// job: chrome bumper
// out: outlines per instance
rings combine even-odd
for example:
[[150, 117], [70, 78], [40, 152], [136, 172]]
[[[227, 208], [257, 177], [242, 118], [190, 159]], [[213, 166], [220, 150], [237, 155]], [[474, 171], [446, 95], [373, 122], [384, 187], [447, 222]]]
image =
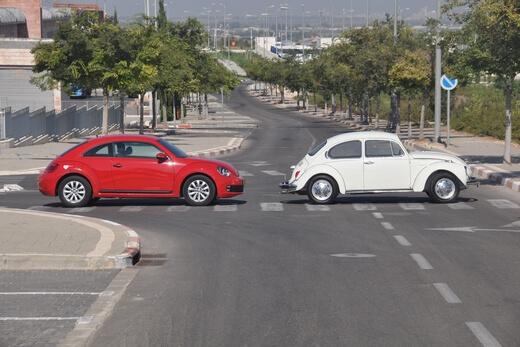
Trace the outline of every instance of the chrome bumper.
[[283, 182], [279, 184], [279, 188], [281, 189], [280, 193], [283, 194], [287, 194], [296, 192], [296, 188], [297, 186], [288, 182]]
[[480, 180], [474, 177], [468, 177], [466, 183], [466, 185], [476, 185], [478, 188], [480, 185]]

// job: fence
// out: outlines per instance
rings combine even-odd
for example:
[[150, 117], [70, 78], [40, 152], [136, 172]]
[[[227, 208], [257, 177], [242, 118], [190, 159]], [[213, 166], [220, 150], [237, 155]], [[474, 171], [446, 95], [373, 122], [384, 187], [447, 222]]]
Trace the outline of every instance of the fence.
[[[14, 112], [8, 107], [0, 109], [0, 141], [4, 140], [8, 140], [12, 143], [8, 146], [23, 146], [52, 141], [58, 141], [68, 138], [84, 136], [90, 134], [101, 134], [102, 126], [103, 111], [102, 107], [94, 107], [88, 108], [85, 106], [78, 108], [75, 105], [57, 114], [54, 110], [46, 111], [45, 107], [31, 112], [28, 106]], [[108, 127], [110, 130], [117, 129], [119, 122], [119, 106], [109, 106], [108, 115]]]

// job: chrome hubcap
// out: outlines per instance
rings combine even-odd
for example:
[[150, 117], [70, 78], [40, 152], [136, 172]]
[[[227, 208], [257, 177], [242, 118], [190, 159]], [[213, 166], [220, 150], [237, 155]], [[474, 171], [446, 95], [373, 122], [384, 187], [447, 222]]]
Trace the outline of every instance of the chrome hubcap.
[[330, 198], [332, 194], [332, 187], [328, 181], [324, 180], [318, 180], [313, 184], [312, 189], [312, 193], [314, 197], [318, 200], [322, 201], [326, 200]]
[[436, 182], [434, 190], [437, 197], [441, 198], [439, 199], [447, 200], [453, 197], [455, 193], [455, 185], [453, 181], [444, 177]]
[[209, 197], [210, 193], [210, 188], [208, 184], [204, 181], [202, 180], [196, 180], [192, 182], [191, 182], [189, 186], [188, 187], [188, 194], [191, 200], [198, 202], [202, 202], [204, 201]]

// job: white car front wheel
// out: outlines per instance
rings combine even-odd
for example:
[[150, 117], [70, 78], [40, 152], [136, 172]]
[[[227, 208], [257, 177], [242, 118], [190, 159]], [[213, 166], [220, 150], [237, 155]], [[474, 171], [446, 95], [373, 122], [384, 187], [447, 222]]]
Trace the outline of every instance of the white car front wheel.
[[430, 187], [429, 194], [428, 194], [433, 201], [439, 203], [449, 203], [454, 201], [457, 199], [460, 192], [460, 188], [457, 179], [452, 175], [448, 173], [437, 173], [432, 177]]

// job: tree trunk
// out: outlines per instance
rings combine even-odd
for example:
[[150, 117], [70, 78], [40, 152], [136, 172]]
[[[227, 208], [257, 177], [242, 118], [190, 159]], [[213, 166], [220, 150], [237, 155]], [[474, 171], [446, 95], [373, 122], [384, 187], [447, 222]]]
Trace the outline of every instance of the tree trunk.
[[102, 125], [102, 134], [107, 136], [108, 132], [108, 96], [109, 92], [107, 88], [103, 88], [103, 106]]
[[125, 128], [125, 110], [124, 103], [125, 95], [124, 91], [120, 90], [119, 96], [120, 102], [120, 133], [124, 134]]
[[515, 76], [514, 75], [507, 78], [505, 85], [506, 107], [506, 112], [505, 135], [505, 141], [503, 162], [510, 165], [512, 164], [511, 155], [511, 150], [512, 128], [512, 117], [511, 119], [512, 111], [511, 104], [513, 85]]
[[152, 131], [154, 131], [156, 130], [157, 118], [157, 106], [156, 108], [157, 91], [153, 91], [155, 92], [152, 92], [152, 120], [151, 125]]
[[419, 136], [419, 140], [423, 140], [424, 138], [424, 131], [425, 111], [425, 107], [427, 100], [427, 90], [426, 86], [423, 90], [423, 95], [421, 107], [420, 122]]
[[408, 127], [408, 139], [411, 139], [412, 135], [412, 128], [411, 111], [411, 104], [410, 97], [408, 97], [407, 103], [408, 103], [407, 107]]
[[144, 100], [145, 92], [143, 92], [140, 94], [139, 103], [139, 113], [140, 117], [139, 126], [139, 134], [144, 134]]

